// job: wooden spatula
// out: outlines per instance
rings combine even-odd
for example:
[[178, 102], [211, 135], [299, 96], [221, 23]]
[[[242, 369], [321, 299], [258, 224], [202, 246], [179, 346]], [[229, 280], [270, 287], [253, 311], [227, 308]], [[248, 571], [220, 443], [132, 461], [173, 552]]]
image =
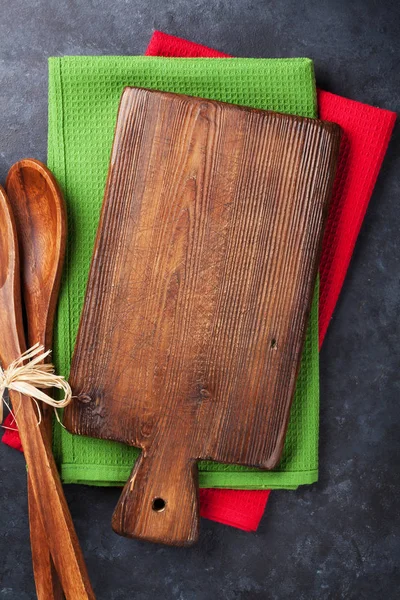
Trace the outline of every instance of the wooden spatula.
[[[14, 411], [17, 415], [18, 426], [29, 474], [30, 483], [35, 497], [38, 513], [47, 537], [47, 541], [67, 600], [81, 600], [94, 598], [83, 557], [64, 495], [49, 441], [42, 428], [37, 427], [37, 412], [31, 400], [14, 391], [9, 392]], [[0, 187], [0, 362], [5, 369], [26, 350], [21, 309], [19, 259], [16, 229], [10, 206], [4, 190]]]
[[65, 422], [70, 431], [139, 446], [143, 450], [115, 512], [112, 525], [118, 533], [164, 543], [188, 545], [198, 536], [196, 464], [200, 458], [270, 469], [277, 465], [282, 451], [316, 277], [320, 244], [335, 168], [341, 130], [334, 124], [166, 93], [128, 87], [121, 100], [108, 179], [83, 312], [69, 380], [78, 400], [67, 408]]
[[[19, 244], [21, 268], [21, 289], [27, 317], [29, 347], [39, 343], [47, 349], [52, 347], [53, 324], [59, 289], [66, 242], [66, 211], [61, 191], [54, 177], [44, 164], [34, 159], [24, 159], [14, 164], [7, 175], [6, 190], [12, 209], [15, 220]], [[51, 556], [46, 533], [43, 527], [31, 484], [28, 476], [28, 501], [32, 560], [38, 600], [61, 600], [64, 596]], [[41, 403], [42, 420], [40, 425], [51, 443], [53, 408]]]

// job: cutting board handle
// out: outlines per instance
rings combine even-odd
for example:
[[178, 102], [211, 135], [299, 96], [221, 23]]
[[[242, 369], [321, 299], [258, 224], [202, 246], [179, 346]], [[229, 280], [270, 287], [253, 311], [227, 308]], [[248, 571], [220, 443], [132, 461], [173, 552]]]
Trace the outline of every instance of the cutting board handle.
[[197, 471], [197, 463], [192, 460], [183, 461], [178, 451], [167, 444], [165, 453], [154, 455], [147, 455], [143, 452], [136, 462], [130, 478], [124, 488], [112, 518], [112, 526], [115, 532], [123, 536], [132, 537], [159, 543], [180, 546], [190, 546], [198, 540], [199, 522]]

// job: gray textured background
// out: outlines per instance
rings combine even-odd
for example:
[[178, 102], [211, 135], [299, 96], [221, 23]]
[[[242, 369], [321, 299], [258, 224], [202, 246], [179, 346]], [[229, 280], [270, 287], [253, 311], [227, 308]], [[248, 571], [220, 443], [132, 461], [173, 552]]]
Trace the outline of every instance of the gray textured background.
[[[321, 467], [319, 484], [293, 492], [273, 492], [258, 532], [251, 534], [203, 520], [200, 542], [194, 549], [171, 549], [121, 538], [111, 532], [110, 519], [119, 491], [69, 486], [66, 492], [97, 596], [100, 600], [169, 598], [178, 600], [323, 599], [373, 599], [378, 594], [387, 599], [399, 598], [399, 437], [400, 423], [399, 382], [399, 269], [400, 191], [399, 132], [396, 128], [361, 233], [347, 279], [321, 355]], [[263, 2], [259, 0], [139, 0], [133, 1], [85, 0], [0, 0], [0, 182], [13, 162], [27, 155], [46, 160], [47, 56], [69, 54], [143, 54], [154, 28], [185, 37], [239, 56], [307, 56], [314, 59], [319, 86], [336, 93], [393, 110], [400, 110], [400, 2], [385, 0], [298, 0]], [[26, 480], [22, 455], [0, 444], [0, 598], [24, 600], [35, 597], [30, 558], [26, 509]]]

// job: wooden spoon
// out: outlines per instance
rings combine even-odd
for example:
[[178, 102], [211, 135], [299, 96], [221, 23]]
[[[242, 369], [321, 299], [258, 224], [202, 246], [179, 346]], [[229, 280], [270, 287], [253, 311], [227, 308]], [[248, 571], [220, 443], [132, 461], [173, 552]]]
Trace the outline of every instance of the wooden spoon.
[[[83, 557], [64, 495], [49, 441], [42, 428], [37, 426], [37, 413], [32, 400], [18, 393], [10, 390], [10, 397], [14, 411], [18, 416], [18, 425], [32, 488], [36, 502], [37, 511], [47, 538], [48, 545], [67, 600], [95, 599], [89, 579]], [[0, 330], [2, 334], [0, 344], [0, 358], [3, 368], [7, 368], [11, 362], [20, 356], [26, 349], [23, 326], [20, 289], [19, 262], [16, 228], [11, 208], [4, 190], [0, 187]]]
[[[28, 330], [28, 343], [30, 347], [39, 342], [47, 349], [52, 346], [53, 327], [55, 312], [59, 290], [66, 243], [66, 211], [61, 191], [52, 173], [39, 161], [32, 159], [24, 159], [13, 165], [8, 174], [6, 185], [6, 190], [12, 209], [16, 224], [20, 256], [22, 293], [26, 311]], [[28, 479], [28, 501], [32, 558], [37, 595], [39, 600], [60, 600], [64, 597], [53, 563], [29, 478]], [[42, 420], [41, 426], [51, 443], [53, 409], [45, 404], [41, 404]]]

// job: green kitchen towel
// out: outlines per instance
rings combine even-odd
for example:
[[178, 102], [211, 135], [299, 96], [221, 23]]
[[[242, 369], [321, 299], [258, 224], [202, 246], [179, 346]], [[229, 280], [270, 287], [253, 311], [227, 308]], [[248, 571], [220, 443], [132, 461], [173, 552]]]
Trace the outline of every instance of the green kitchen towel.
[[[48, 164], [63, 188], [67, 205], [69, 229], [66, 262], [55, 330], [54, 357], [58, 371], [68, 377], [71, 357], [77, 332], [107, 173], [119, 100], [124, 86], [137, 86], [209, 98], [264, 109], [270, 109], [310, 117], [316, 117], [316, 94], [312, 60], [306, 59], [210, 59], [135, 57], [65, 57], [49, 59], [49, 119]], [[283, 456], [278, 468], [271, 472], [207, 462], [199, 463], [200, 486], [250, 489], [275, 488], [293, 488], [316, 481], [318, 474], [318, 436], [319, 380], [317, 292], [316, 290]], [[64, 482], [98, 485], [121, 485], [126, 483], [139, 450], [116, 443], [72, 435], [56, 425], [54, 439], [54, 451]]]

